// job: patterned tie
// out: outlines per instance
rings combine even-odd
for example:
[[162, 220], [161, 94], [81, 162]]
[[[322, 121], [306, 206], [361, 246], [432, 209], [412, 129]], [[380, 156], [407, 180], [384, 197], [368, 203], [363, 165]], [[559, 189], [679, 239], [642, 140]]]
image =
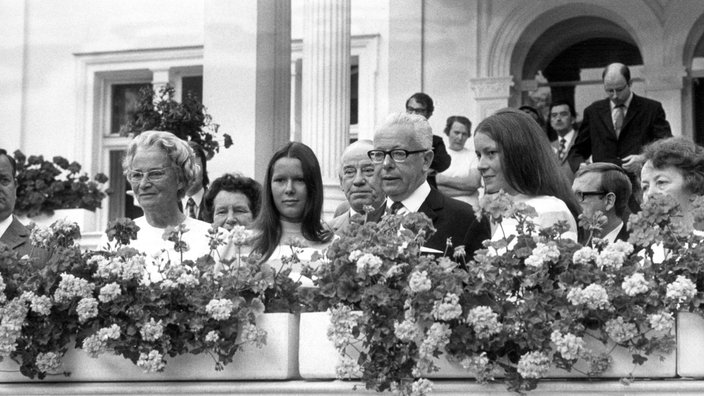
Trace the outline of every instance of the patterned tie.
[[564, 159], [566, 155], [566, 140], [564, 137], [560, 137], [560, 143], [558, 151], [558, 156], [560, 161], [564, 160]]
[[391, 214], [393, 215], [397, 214], [399, 210], [400, 210], [405, 207], [404, 206], [400, 201], [397, 201], [393, 202], [390, 209], [391, 209]]
[[187, 203], [186, 207], [187, 211], [189, 217], [193, 218], [197, 218], [196, 214], [195, 203], [195, 202], [192, 197], [189, 197]]
[[625, 105], [621, 104], [622, 105], [617, 105], [615, 108], [614, 127], [617, 138], [619, 137], [623, 125], [624, 119], [624, 117]]

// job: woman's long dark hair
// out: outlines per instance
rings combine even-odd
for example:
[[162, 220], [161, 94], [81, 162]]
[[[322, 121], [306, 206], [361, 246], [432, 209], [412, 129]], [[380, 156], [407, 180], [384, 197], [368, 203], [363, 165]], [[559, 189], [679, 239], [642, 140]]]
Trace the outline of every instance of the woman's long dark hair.
[[568, 207], [577, 222], [581, 207], [571, 188], [570, 180], [559, 170], [560, 166], [545, 133], [531, 117], [520, 110], [505, 108], [498, 111], [484, 120], [476, 127], [475, 135], [482, 132], [496, 142], [502, 153], [502, 168], [507, 181], [517, 192], [531, 196], [546, 195], [555, 197], [563, 201]]
[[275, 205], [272, 194], [271, 187], [274, 165], [280, 158], [291, 158], [298, 159], [301, 163], [304, 180], [307, 190], [307, 197], [303, 213], [301, 225], [302, 234], [306, 240], [317, 242], [328, 242], [333, 236], [331, 231], [322, 225], [321, 218], [323, 203], [323, 186], [321, 172], [318, 160], [313, 151], [303, 143], [297, 142], [290, 142], [274, 154], [268, 165], [263, 186], [262, 203], [261, 210], [252, 227], [258, 233], [258, 237], [253, 244], [253, 251], [262, 254], [262, 261], [266, 261], [273, 253], [280, 242], [282, 231], [280, 214]]

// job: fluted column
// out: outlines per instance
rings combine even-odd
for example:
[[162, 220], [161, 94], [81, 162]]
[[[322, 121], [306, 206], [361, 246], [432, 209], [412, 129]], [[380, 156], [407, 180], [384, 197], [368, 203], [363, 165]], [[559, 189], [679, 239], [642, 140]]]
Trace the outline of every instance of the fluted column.
[[506, 77], [494, 77], [473, 79], [469, 82], [474, 93], [476, 104], [475, 114], [479, 115], [479, 120], [482, 120], [501, 108], [507, 107], [510, 95], [510, 89], [514, 84], [512, 76]]
[[350, 75], [350, 0], [305, 0], [304, 17], [302, 92], [302, 141], [313, 149], [321, 164], [323, 179], [328, 181], [337, 179], [337, 166], [343, 150], [349, 139]]

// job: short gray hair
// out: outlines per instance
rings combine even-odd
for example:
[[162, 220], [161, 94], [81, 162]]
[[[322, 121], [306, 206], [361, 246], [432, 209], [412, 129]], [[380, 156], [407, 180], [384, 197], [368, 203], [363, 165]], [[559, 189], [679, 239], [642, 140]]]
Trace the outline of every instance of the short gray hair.
[[381, 126], [377, 128], [377, 132], [397, 126], [402, 126], [407, 127], [413, 131], [415, 139], [421, 146], [423, 149], [430, 150], [432, 149], [432, 145], [433, 135], [431, 126], [425, 117], [421, 115], [400, 112], [398, 113], [393, 113], [388, 116]]
[[129, 144], [124, 158], [122, 164], [124, 174], [130, 171], [132, 162], [138, 149], [147, 149], [153, 147], [157, 147], [163, 150], [168, 156], [177, 169], [177, 176], [180, 181], [184, 182], [185, 187], [178, 191], [178, 198], [182, 199], [190, 186], [195, 182], [197, 169], [199, 165], [194, 152], [187, 142], [179, 138], [170, 132], [162, 131], [145, 131], [136, 136]]

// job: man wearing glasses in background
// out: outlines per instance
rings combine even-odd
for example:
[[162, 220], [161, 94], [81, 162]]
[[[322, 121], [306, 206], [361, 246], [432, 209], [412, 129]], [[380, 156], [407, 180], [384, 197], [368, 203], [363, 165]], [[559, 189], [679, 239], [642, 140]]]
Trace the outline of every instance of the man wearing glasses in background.
[[490, 237], [486, 224], [478, 222], [471, 205], [448, 197], [430, 186], [426, 180], [426, 174], [430, 168], [433, 159], [431, 127], [426, 118], [420, 115], [404, 113], [396, 113], [390, 115], [376, 131], [373, 141], [374, 149], [368, 152], [369, 158], [375, 165], [380, 167], [379, 174], [382, 189], [387, 196], [387, 213], [400, 214], [419, 212], [426, 214], [432, 221], [436, 231], [425, 243], [424, 247], [432, 250], [425, 250], [436, 253], [444, 253], [447, 241], [449, 237], [454, 247], [464, 245], [468, 260], [472, 258], [475, 250], [481, 246], [481, 241]]
[[[572, 187], [573, 191], [580, 202], [584, 216], [591, 218], [598, 210], [606, 217], [607, 221], [599, 234], [591, 236], [605, 239], [612, 243], [618, 240], [627, 241], [629, 236], [624, 221], [629, 213], [627, 205], [631, 195], [631, 183], [625, 171], [620, 167], [610, 163], [598, 162], [581, 166], [577, 172]], [[586, 245], [589, 241], [590, 236], [588, 230], [581, 233], [582, 243]]]
[[641, 153], [643, 146], [653, 141], [672, 136], [671, 130], [661, 103], [653, 100], [636, 95], [631, 92], [631, 76], [628, 67], [620, 63], [614, 63], [607, 66], [602, 73], [603, 84], [607, 98], [593, 103], [585, 109], [577, 140], [570, 151], [569, 161], [573, 171], [577, 170], [580, 163], [585, 161], [591, 156], [593, 162], [609, 162], [623, 167], [631, 180], [633, 192], [629, 205], [632, 212], [640, 211], [640, 184], [638, 177], [643, 160]]

